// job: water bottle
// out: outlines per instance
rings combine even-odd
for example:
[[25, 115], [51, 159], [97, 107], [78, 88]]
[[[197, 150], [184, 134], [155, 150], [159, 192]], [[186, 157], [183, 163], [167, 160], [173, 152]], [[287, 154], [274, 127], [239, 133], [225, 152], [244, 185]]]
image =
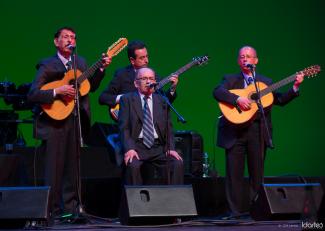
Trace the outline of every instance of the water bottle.
[[203, 165], [202, 163], [203, 169], [203, 173], [202, 177], [207, 178], [205, 177], [209, 177], [209, 167], [208, 154], [209, 153], [205, 152], [203, 154]]

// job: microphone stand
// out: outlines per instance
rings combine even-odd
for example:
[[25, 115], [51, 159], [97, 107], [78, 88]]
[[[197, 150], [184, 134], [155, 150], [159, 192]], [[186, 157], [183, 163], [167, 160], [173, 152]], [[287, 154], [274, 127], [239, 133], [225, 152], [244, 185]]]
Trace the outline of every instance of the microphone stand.
[[[262, 117], [263, 122], [264, 120], [264, 125], [265, 129], [268, 139], [268, 144], [271, 149], [273, 149], [274, 148], [272, 140], [269, 129], [267, 125], [267, 123], [265, 115], [264, 109], [261, 102], [260, 90], [258, 86], [257, 87], [255, 72], [255, 67], [253, 66], [249, 66], [250, 70], [252, 74], [254, 84], [256, 92], [256, 99], [254, 99], [258, 107], [258, 109]], [[263, 135], [261, 132], [261, 136], [263, 136]], [[260, 131], [262, 132], [262, 130]]]
[[177, 120], [182, 123], [184, 123], [182, 124], [186, 123], [186, 121], [177, 111], [172, 105], [169, 100], [166, 96], [165, 93], [160, 90], [156, 90], [155, 92], [161, 96], [167, 104], [177, 116]]
[[[169, 133], [170, 135], [169, 124], [170, 120], [169, 122], [168, 110], [166, 110], [166, 117], [167, 115], [166, 121], [167, 131], [166, 138], [166, 142], [167, 160], [166, 164], [167, 178], [167, 184], [170, 185], [170, 168], [169, 164], [170, 158], [170, 140]], [[172, 105], [169, 100], [166, 96], [164, 92], [161, 90], [159, 89], [155, 91], [158, 95], [159, 94], [169, 107], [177, 116], [177, 121], [179, 121], [184, 124], [186, 121], [177, 111]]]
[[75, 145], [76, 145], [77, 164], [77, 168], [75, 172], [77, 176], [76, 188], [77, 192], [78, 200], [77, 213], [77, 217], [73, 218], [75, 222], [76, 221], [80, 219], [85, 219], [85, 215], [84, 217], [85, 212], [83, 206], [81, 196], [81, 182], [80, 163], [81, 149], [84, 145], [82, 135], [81, 125], [80, 108], [79, 84], [78, 82], [77, 75], [77, 53], [74, 48], [73, 51], [71, 56], [73, 65], [74, 79], [74, 87], [75, 91], [74, 104], [74, 113], [73, 111], [74, 119], [74, 130], [76, 141]]
[[[255, 72], [255, 67], [251, 66], [249, 67], [252, 74], [254, 84], [256, 91], [256, 99], [254, 99], [257, 105], [261, 116], [264, 123], [265, 130], [268, 138], [268, 144], [271, 149], [274, 149], [273, 144], [268, 126], [267, 127], [267, 123], [263, 106], [262, 107], [260, 92], [258, 85], [257, 87]], [[260, 165], [263, 166], [262, 175], [262, 182], [260, 183], [264, 183], [264, 165], [265, 153], [265, 149], [264, 145], [261, 144], [264, 143], [264, 131], [263, 131], [261, 122], [261, 120], [259, 124], [260, 130], [260, 153], [264, 155], [262, 156], [261, 160]], [[256, 196], [255, 194], [253, 198]]]

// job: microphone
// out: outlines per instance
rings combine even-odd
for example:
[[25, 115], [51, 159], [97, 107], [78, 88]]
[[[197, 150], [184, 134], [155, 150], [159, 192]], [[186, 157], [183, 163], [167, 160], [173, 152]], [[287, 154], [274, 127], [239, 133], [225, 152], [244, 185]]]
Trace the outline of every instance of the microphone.
[[76, 47], [75, 45], [70, 44], [66, 46], [69, 50], [74, 51]]
[[156, 85], [157, 87], [159, 83], [152, 83], [147, 86], [150, 88], [154, 88], [155, 90], [156, 87]]
[[256, 67], [256, 65], [254, 64], [247, 63], [245, 64], [244, 65], [244, 66], [252, 69]]

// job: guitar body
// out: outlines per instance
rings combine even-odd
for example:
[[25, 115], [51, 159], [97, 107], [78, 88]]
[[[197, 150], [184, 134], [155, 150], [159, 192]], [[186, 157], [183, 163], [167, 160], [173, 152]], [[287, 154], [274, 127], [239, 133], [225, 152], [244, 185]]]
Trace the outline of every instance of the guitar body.
[[[252, 119], [258, 110], [258, 106], [254, 100], [252, 100], [251, 108], [248, 110], [239, 112], [235, 106], [222, 102], [219, 102], [219, 106], [221, 111], [228, 121], [235, 124], [241, 124], [247, 122]], [[230, 90], [230, 92], [242, 97], [246, 97], [250, 99], [253, 94], [256, 93], [255, 86], [252, 84], [247, 87], [248, 88], [242, 89], [234, 89]], [[267, 107], [272, 105], [274, 98], [272, 93], [270, 93], [263, 96], [262, 95], [261, 101], [263, 108]], [[258, 87], [259, 85], [260, 90], [266, 89], [268, 86], [262, 82], [257, 82]]]
[[[42, 104], [41, 106], [44, 112], [46, 113], [52, 118], [56, 120], [62, 120], [68, 117], [73, 110], [74, 108], [74, 99], [65, 99], [61, 97], [54, 100], [55, 101], [51, 104]], [[46, 84], [42, 86], [41, 90], [45, 90], [54, 89], [61, 86], [66, 85], [72, 85], [74, 81], [74, 72], [73, 70], [69, 70], [65, 75], [63, 79], [61, 80], [51, 82]], [[86, 79], [80, 83], [79, 90], [80, 96], [83, 96], [87, 94], [90, 90], [90, 84], [88, 80], [89, 79]], [[81, 77], [82, 72], [78, 70], [77, 71], [77, 77], [78, 79], [80, 75]]]

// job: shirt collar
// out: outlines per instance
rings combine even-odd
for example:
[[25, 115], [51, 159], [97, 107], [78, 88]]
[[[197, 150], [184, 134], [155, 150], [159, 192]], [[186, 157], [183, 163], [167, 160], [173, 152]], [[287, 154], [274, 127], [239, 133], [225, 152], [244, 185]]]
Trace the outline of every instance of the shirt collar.
[[[242, 74], [244, 77], [245, 82], [248, 83], [248, 78], [250, 77], [254, 77], [252, 75], [248, 75], [243, 72], [242, 73]], [[254, 75], [255, 77], [255, 72], [253, 73]]]
[[67, 59], [58, 52], [57, 53], [57, 54], [62, 63], [66, 66], [69, 61], [71, 61], [71, 57], [70, 55], [69, 59]]
[[[140, 96], [141, 99], [143, 100], [146, 95], [142, 94], [143, 93], [138, 92]], [[152, 100], [152, 94], [148, 95], [150, 96], [147, 96], [149, 100]]]

